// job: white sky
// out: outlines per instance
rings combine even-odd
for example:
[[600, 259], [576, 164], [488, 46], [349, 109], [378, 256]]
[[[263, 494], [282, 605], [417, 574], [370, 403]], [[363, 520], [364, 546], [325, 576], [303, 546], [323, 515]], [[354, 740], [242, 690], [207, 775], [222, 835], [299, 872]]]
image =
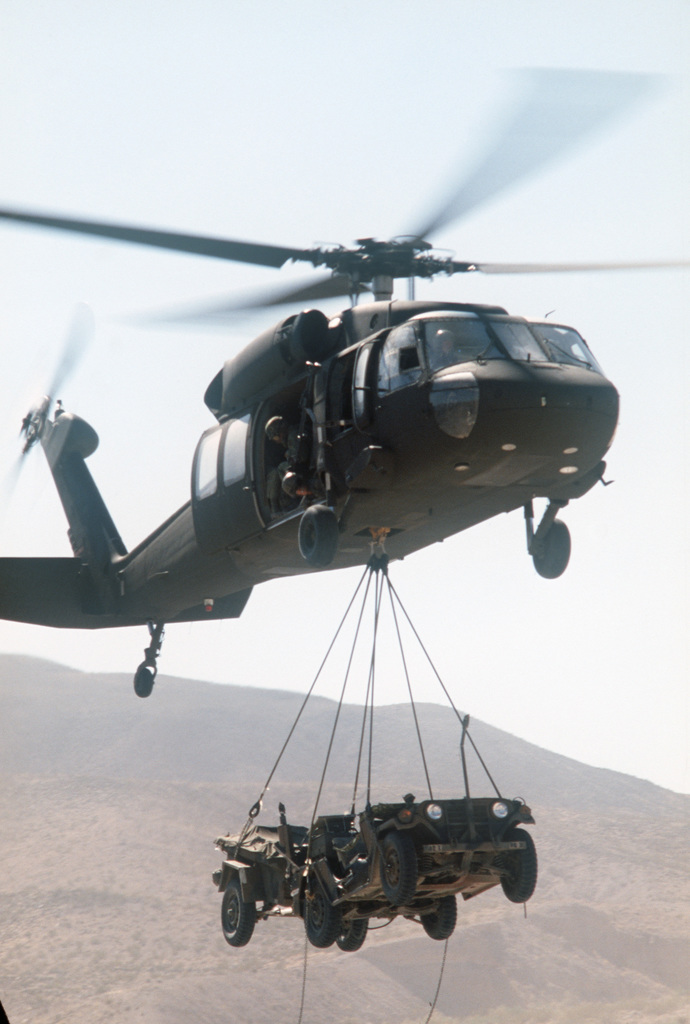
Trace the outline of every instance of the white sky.
[[[484, 261], [678, 259], [688, 256], [690, 6], [684, 0], [568, 2], [313, 2], [271, 3], [105, 0], [2, 0], [0, 7], [0, 204], [295, 246], [410, 231], [478, 152], [505, 95], [504, 70], [521, 67], [589, 68], [666, 74], [665, 87], [566, 161], [549, 168], [432, 239], [462, 259]], [[391, 578], [458, 705], [480, 719], [560, 753], [688, 792], [688, 555], [687, 270], [621, 273], [441, 279], [418, 290], [419, 297], [496, 302], [518, 314], [553, 317], [580, 329], [621, 394], [622, 414], [607, 473], [616, 485], [597, 488], [563, 513], [574, 537], [571, 564], [560, 581], [541, 580], [526, 554], [521, 512], [494, 520], [392, 567]], [[118, 317], [305, 277], [304, 267], [277, 272], [0, 224], [0, 458], [7, 469], [17, 455], [20, 419], [49, 377], [76, 302], [88, 301], [96, 316], [96, 342], [61, 398], [96, 427], [102, 442], [89, 464], [126, 544], [132, 547], [187, 498], [191, 458], [198, 436], [211, 422], [202, 394], [223, 361], [279, 316], [270, 311], [222, 332], [141, 330]], [[170, 627], [160, 663], [161, 673], [305, 691], [360, 574], [357, 569], [257, 587], [240, 621]], [[87, 671], [134, 671], [148, 638], [144, 629], [83, 633], [0, 623], [0, 650], [41, 655]], [[0, 555], [69, 555], [66, 523], [41, 452], [27, 464], [0, 527]], [[379, 669], [379, 697], [404, 700], [396, 671]], [[162, 681], [150, 701], [165, 700]], [[430, 686], [422, 696], [443, 701]]]

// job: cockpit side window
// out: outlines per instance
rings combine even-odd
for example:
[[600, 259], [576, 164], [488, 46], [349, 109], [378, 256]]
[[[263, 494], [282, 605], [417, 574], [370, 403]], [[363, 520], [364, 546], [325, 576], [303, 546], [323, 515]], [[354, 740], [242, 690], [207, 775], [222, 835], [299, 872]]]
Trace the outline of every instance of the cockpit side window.
[[416, 332], [412, 324], [404, 324], [391, 331], [384, 343], [379, 356], [378, 375], [378, 394], [389, 392], [413, 383], [419, 379], [422, 373], [422, 369]]
[[495, 344], [485, 325], [481, 320], [467, 317], [458, 317], [429, 320], [424, 321], [424, 326], [426, 349], [430, 370], [434, 372], [448, 366], [483, 358], [492, 359], [505, 357]]

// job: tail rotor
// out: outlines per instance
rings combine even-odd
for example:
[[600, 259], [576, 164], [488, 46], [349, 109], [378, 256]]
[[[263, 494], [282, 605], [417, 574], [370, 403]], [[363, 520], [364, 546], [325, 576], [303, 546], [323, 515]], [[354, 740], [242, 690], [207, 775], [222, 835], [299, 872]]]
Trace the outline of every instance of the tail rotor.
[[[9, 497], [17, 484], [25, 458], [29, 451], [45, 434], [54, 398], [60, 392], [79, 366], [93, 338], [94, 332], [94, 320], [91, 308], [86, 303], [80, 303], [76, 309], [62, 347], [60, 357], [47, 390], [38, 403], [31, 408], [22, 419], [20, 433], [24, 440], [20, 455], [5, 477], [3, 489], [4, 497]], [[62, 402], [58, 399], [56, 403], [55, 417], [59, 416], [62, 410]]]

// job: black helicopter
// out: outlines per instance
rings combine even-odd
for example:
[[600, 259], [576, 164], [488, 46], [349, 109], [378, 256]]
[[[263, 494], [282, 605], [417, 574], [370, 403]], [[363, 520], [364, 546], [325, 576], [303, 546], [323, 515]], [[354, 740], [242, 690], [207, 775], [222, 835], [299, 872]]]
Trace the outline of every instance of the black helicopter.
[[[393, 281], [459, 273], [602, 269], [653, 264], [519, 265], [462, 263], [435, 252], [426, 237], [564, 150], [637, 97], [636, 79], [615, 75], [615, 89], [594, 76], [602, 97], [592, 104], [592, 76], [569, 76], [554, 112], [553, 90], [539, 78], [492, 150], [451, 198], [411, 235], [387, 241], [360, 238], [355, 247], [297, 249], [0, 209], [0, 217], [12, 221], [278, 268], [293, 259], [328, 268], [329, 273], [302, 287], [285, 290], [262, 304], [303, 303], [350, 294], [352, 307], [330, 317], [313, 307], [282, 319], [225, 364], [206, 389], [205, 402], [216, 421], [201, 437], [193, 460], [191, 498], [134, 549], [127, 551], [85, 463], [99, 443], [94, 428], [59, 404], [50, 418], [56, 387], [23, 419], [24, 453], [41, 441], [69, 523], [72, 558], [0, 558], [0, 618], [60, 627], [95, 628], [148, 624], [151, 640], [135, 676], [135, 692], [143, 698], [152, 692], [165, 623], [239, 617], [255, 584], [280, 576], [367, 563], [372, 544], [385, 545], [389, 558], [400, 558], [501, 513], [524, 509], [528, 550], [540, 575], [553, 579], [565, 570], [570, 554], [570, 532], [556, 513], [602, 480], [618, 414], [618, 394], [574, 327], [513, 316], [500, 306], [440, 301], [393, 300]], [[549, 501], [540, 525], [534, 528], [533, 498]], [[358, 295], [373, 291], [373, 301], [357, 304]]]

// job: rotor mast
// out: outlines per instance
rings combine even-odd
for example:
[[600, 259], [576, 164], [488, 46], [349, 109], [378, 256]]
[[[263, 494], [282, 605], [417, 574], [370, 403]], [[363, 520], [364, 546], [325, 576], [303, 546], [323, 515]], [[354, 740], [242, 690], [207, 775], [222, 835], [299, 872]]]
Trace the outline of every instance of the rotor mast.
[[372, 277], [371, 285], [375, 301], [389, 301], [392, 299], [394, 287], [394, 279], [392, 275], [386, 274], [377, 274]]

